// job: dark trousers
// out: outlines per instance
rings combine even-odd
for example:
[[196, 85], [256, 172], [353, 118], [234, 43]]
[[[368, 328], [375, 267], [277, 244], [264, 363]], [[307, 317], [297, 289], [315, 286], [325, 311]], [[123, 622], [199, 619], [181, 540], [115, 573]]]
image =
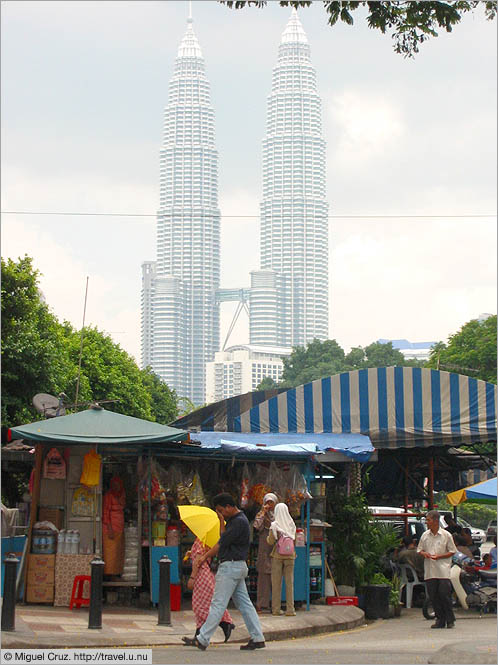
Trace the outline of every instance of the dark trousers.
[[437, 621], [443, 625], [446, 625], [455, 621], [452, 605], [452, 585], [450, 579], [431, 578], [426, 580], [426, 585], [429, 597], [432, 603], [435, 613]]

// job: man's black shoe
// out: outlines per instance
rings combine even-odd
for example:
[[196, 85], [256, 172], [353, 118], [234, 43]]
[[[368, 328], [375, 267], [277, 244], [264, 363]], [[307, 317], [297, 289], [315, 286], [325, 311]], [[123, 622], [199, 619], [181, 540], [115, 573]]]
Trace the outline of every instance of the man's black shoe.
[[251, 638], [248, 643], [240, 647], [240, 650], [253, 650], [258, 649], [265, 648], [265, 642], [254, 642]]
[[438, 621], [435, 622], [435, 623], [431, 625], [431, 629], [440, 629], [445, 628], [445, 624]]
[[455, 627], [455, 622], [453, 621], [454, 622], [449, 622], [446, 627], [446, 628], [451, 629]]
[[201, 650], [205, 651], [207, 647], [202, 644], [196, 637], [193, 638], [183, 637], [182, 640], [184, 642], [185, 646], [194, 646]]

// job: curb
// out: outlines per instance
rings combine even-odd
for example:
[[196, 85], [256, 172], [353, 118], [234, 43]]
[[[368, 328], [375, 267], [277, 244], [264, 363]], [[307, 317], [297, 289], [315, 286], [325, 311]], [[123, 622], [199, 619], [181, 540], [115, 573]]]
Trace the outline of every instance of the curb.
[[[130, 631], [125, 638], [105, 633], [105, 624], [102, 629], [94, 630], [88, 630], [83, 633], [71, 633], [63, 635], [49, 636], [38, 635], [34, 638], [33, 634], [21, 629], [19, 632], [2, 632], [2, 649], [64, 648], [133, 647], [179, 646], [183, 644], [181, 640], [181, 635], [190, 630], [179, 626], [161, 627], [156, 631], [145, 631], [135, 634]], [[293, 620], [297, 625], [288, 625], [284, 628], [264, 628], [265, 642], [279, 641], [293, 638], [301, 638], [331, 632], [336, 632], [353, 629], [364, 624], [365, 620], [364, 612], [356, 607], [341, 608], [341, 620], [334, 620], [333, 616], [322, 615], [307, 616], [300, 614], [298, 620]], [[242, 621], [240, 633], [231, 639], [231, 643], [244, 643], [249, 637], [246, 628]]]

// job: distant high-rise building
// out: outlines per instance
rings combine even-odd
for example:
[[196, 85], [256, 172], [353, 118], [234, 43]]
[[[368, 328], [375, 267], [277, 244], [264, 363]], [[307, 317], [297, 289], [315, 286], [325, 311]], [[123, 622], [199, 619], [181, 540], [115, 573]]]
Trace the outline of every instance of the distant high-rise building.
[[201, 50], [189, 17], [186, 32], [179, 47], [173, 76], [170, 82], [168, 104], [164, 113], [163, 143], [160, 153], [160, 205], [157, 217], [157, 261], [142, 264], [142, 365], [148, 366], [181, 396], [186, 396], [198, 405], [205, 401], [205, 364], [212, 360], [219, 347], [219, 308], [215, 296], [220, 277], [220, 212], [218, 206], [218, 157], [214, 141], [214, 111], [210, 101], [210, 91]]
[[406, 360], [420, 360], [425, 361], [429, 360], [432, 347], [436, 345], [437, 342], [433, 341], [417, 342], [411, 342], [405, 339], [386, 339], [382, 338], [377, 340], [377, 343], [382, 344], [391, 343], [393, 348], [400, 351]]
[[271, 378], [276, 384], [281, 380], [284, 368], [283, 358], [290, 355], [291, 348], [275, 348], [256, 345], [237, 345], [216, 353], [213, 362], [207, 363], [206, 368], [206, 398], [208, 403], [222, 400], [234, 396], [254, 391], [264, 378]]
[[317, 91], [315, 70], [311, 63], [308, 40], [296, 11], [294, 10], [282, 35], [277, 64], [273, 71], [272, 90], [268, 98], [266, 135], [263, 142], [263, 197], [261, 205], [261, 270], [252, 272], [250, 304], [250, 343], [286, 347], [306, 344], [316, 338], [322, 340], [328, 338], [328, 205], [326, 201], [325, 166], [325, 142], [322, 136], [321, 101]]

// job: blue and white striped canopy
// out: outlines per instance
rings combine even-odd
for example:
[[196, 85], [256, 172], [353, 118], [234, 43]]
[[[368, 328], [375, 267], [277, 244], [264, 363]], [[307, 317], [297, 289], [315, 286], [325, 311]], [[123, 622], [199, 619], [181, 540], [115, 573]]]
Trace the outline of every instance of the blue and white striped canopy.
[[496, 402], [497, 396], [496, 385], [466, 376], [430, 369], [410, 367], [387, 367], [352, 371], [313, 381], [275, 396], [243, 413], [234, 422], [234, 431], [253, 432], [359, 433], [368, 435], [376, 448], [388, 448], [460, 444], [469, 442], [497, 440]]

